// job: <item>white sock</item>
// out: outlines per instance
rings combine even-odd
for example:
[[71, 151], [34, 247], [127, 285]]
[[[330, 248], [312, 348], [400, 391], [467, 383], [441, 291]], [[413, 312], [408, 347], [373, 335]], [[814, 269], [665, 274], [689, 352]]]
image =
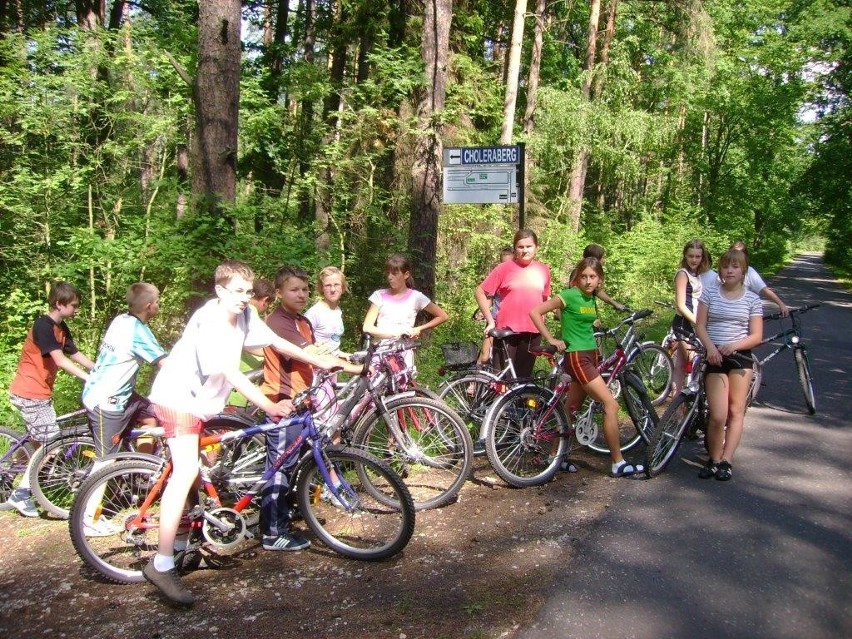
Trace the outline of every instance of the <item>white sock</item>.
[[626, 460], [622, 460], [621, 462], [615, 463], [612, 464], [612, 473], [616, 473], [623, 465], [627, 464]]
[[174, 556], [167, 556], [157, 553], [154, 557], [154, 568], [159, 572], [166, 572], [170, 570], [175, 568]]

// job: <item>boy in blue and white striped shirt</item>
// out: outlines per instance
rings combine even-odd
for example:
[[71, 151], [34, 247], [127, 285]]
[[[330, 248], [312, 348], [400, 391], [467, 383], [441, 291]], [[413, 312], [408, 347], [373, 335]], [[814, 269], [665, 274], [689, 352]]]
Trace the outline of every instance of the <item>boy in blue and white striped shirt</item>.
[[127, 297], [129, 312], [117, 316], [110, 325], [100, 344], [95, 364], [83, 389], [82, 400], [88, 415], [99, 458], [118, 450], [118, 437], [132, 423], [156, 423], [149, 401], [135, 392], [135, 385], [141, 362], [161, 366], [167, 354], [146, 324], [159, 310], [159, 291], [154, 285], [147, 283], [135, 283], [129, 287]]

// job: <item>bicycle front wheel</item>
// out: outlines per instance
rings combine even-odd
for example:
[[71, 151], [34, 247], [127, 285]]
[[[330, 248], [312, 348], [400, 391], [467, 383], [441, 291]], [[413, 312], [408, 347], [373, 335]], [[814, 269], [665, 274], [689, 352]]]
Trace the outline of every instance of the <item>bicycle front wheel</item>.
[[30, 441], [21, 442], [25, 435], [4, 427], [0, 427], [0, 503], [5, 502], [17, 485], [17, 478], [25, 472], [34, 450]]
[[151, 503], [140, 520], [136, 521], [143, 505], [161, 470], [161, 465], [147, 461], [131, 459], [113, 463], [91, 474], [83, 483], [70, 509], [69, 526], [73, 546], [85, 564], [111, 582], [123, 584], [143, 582], [142, 570], [157, 551], [159, 540], [159, 497]]
[[[415, 522], [415, 508], [410, 493], [400, 478], [388, 466], [364, 451], [351, 448], [329, 447], [322, 453], [329, 472], [340, 479], [339, 498], [331, 492], [316, 461], [311, 457], [300, 470], [296, 490], [300, 511], [309, 528], [328, 547], [346, 557], [362, 560], [379, 560], [393, 556], [405, 547], [413, 534]], [[381, 492], [383, 499], [376, 498], [376, 492]]]
[[630, 371], [623, 374], [621, 382], [624, 403], [633, 424], [642, 439], [648, 443], [656, 428], [660, 418], [643, 382]]
[[550, 406], [554, 393], [548, 389], [532, 385], [519, 387], [503, 395], [494, 405], [488, 415], [488, 434], [486, 440], [486, 450], [489, 461], [495, 471], [505, 482], [514, 487], [525, 487], [543, 484], [553, 479], [570, 447], [569, 423], [560, 405]]
[[662, 346], [653, 342], [646, 342], [639, 345], [632, 355], [628, 363], [636, 373], [642, 381], [654, 406], [664, 403], [670, 393], [673, 380], [673, 362], [667, 350]]
[[46, 512], [59, 519], [67, 519], [72, 502], [82, 482], [89, 473], [97, 456], [95, 442], [90, 436], [78, 436], [58, 437], [35, 451], [30, 471], [30, 484], [33, 497]]
[[660, 420], [651, 438], [646, 450], [645, 463], [645, 473], [650, 478], [656, 477], [663, 472], [676, 453], [686, 431], [695, 414], [696, 403], [692, 398], [680, 393], [671, 403]]
[[809, 414], [813, 414], [816, 412], [815, 399], [809, 362], [806, 348], [802, 346], [794, 349], [794, 355], [799, 379]]
[[454, 501], [470, 473], [473, 461], [473, 442], [463, 422], [443, 401], [413, 397], [393, 400], [386, 404], [386, 411], [376, 411], [372, 419], [362, 422], [358, 427], [353, 438], [356, 446], [383, 460], [404, 479], [417, 510], [441, 507]]

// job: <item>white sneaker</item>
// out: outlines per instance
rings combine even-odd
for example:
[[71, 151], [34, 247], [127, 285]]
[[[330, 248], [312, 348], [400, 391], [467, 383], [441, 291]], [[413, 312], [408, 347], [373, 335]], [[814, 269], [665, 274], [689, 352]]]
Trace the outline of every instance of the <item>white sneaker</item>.
[[28, 517], [38, 517], [39, 513], [34, 504], [30, 491], [27, 489], [18, 488], [11, 493], [6, 502], [0, 504], [0, 510], [18, 510], [21, 515]]
[[[320, 499], [329, 503], [333, 506], [341, 509], [346, 510], [346, 505], [336, 496], [332, 492], [327, 485], [323, 485]], [[339, 492], [343, 490], [342, 485], [339, 489]]]
[[96, 522], [84, 523], [84, 535], [87, 537], [104, 537], [111, 536], [118, 533], [121, 529], [119, 527], [105, 519], [101, 518]]

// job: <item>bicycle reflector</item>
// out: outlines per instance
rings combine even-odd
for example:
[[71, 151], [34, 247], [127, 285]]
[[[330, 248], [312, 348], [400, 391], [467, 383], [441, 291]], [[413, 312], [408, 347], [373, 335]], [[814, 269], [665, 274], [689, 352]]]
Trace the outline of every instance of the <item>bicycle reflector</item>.
[[793, 344], [797, 344], [801, 341], [800, 340], [799, 336], [795, 335], [791, 337], [791, 343]]
[[533, 397], [528, 397], [525, 401], [527, 407], [529, 408], [533, 408], [534, 409], [538, 407], [539, 403], [537, 398]]

